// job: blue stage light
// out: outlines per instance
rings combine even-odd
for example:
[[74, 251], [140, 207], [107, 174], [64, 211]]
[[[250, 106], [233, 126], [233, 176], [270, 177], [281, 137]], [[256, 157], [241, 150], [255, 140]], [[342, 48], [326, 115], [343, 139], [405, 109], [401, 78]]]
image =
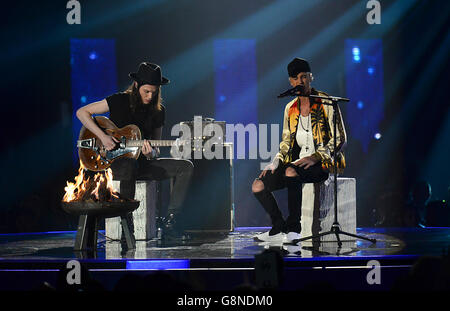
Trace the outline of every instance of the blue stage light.
[[[76, 148], [76, 144], [82, 124], [76, 117], [75, 113], [80, 107], [85, 105], [88, 101], [93, 102], [103, 99], [110, 94], [117, 93], [117, 84], [116, 57], [115, 52], [116, 48], [114, 39], [70, 39], [71, 75], [71, 87], [73, 116], [72, 123], [73, 151], [72, 158], [74, 167], [79, 167], [78, 149]], [[84, 95], [85, 100], [81, 99]], [[109, 112], [104, 115], [108, 116]]]
[[81, 103], [85, 104], [87, 100], [86, 96], [81, 96], [80, 100], [81, 102]]
[[379, 133], [376, 133], [374, 136], [375, 139], [378, 140], [383, 136]]
[[173, 260], [130, 260], [126, 262], [126, 269], [135, 270], [155, 270], [176, 269], [188, 269], [190, 266], [190, 261], [187, 259], [175, 259]]
[[[216, 96], [215, 111], [215, 119], [220, 120], [225, 120], [235, 124], [240, 123], [245, 124], [252, 123], [257, 124], [258, 113], [257, 84], [256, 40], [252, 39], [218, 39], [213, 42], [215, 81], [215, 92]], [[245, 111], [239, 108], [245, 105]], [[239, 114], [235, 112], [241, 110]]]
[[[46, 232], [31, 232], [13, 233], [1, 233], [0, 236], [12, 236], [10, 237], [17, 236], [36, 235], [57, 234], [76, 234], [76, 231], [50, 231]], [[99, 230], [100, 232], [102, 231], [100, 230]]]
[[346, 95], [354, 100], [353, 104], [347, 106], [345, 119], [352, 134], [352, 138], [360, 142], [364, 152], [368, 152], [369, 146], [374, 139], [374, 135], [380, 131], [379, 123], [384, 117], [384, 101], [383, 78], [383, 51], [382, 40], [378, 39], [346, 39], [345, 44], [346, 88]]
[[352, 52], [353, 56], [353, 60], [356, 62], [360, 62], [361, 59], [360, 54], [360, 49], [357, 47], [353, 47]]

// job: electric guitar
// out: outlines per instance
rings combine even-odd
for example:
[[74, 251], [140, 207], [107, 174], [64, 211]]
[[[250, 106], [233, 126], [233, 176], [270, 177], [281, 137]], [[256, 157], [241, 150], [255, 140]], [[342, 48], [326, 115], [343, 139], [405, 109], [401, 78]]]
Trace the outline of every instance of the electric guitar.
[[[108, 151], [103, 145], [100, 139], [88, 129], [83, 126], [80, 131], [79, 137], [77, 144], [79, 157], [85, 168], [94, 171], [100, 171], [108, 169], [113, 162], [118, 159], [124, 157], [137, 159], [140, 155], [144, 141], [141, 136], [141, 130], [135, 125], [131, 124], [119, 129], [113, 122], [106, 117], [102, 116], [96, 116], [93, 121], [107, 134], [114, 137], [120, 141], [113, 150]], [[152, 147], [169, 147], [182, 144], [179, 140], [148, 140]]]

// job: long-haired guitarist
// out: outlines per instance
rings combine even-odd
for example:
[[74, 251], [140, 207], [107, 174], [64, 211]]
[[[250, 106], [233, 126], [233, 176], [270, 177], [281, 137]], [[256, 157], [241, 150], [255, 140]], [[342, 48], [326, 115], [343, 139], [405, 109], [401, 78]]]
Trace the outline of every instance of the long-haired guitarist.
[[[107, 150], [113, 150], [119, 142], [117, 138], [108, 135], [97, 125], [92, 116], [96, 114], [110, 113], [110, 119], [119, 128], [132, 124], [138, 126], [144, 138], [160, 140], [165, 119], [165, 108], [162, 104], [161, 86], [170, 83], [169, 79], [162, 76], [160, 66], [147, 62], [142, 62], [139, 67], [137, 72], [128, 74], [134, 80], [126, 91], [114, 94], [104, 99], [87, 105], [78, 109], [76, 114], [83, 125], [100, 139]], [[135, 194], [135, 183], [136, 179], [160, 180], [175, 177], [175, 181], [169, 203], [167, 215], [164, 219], [163, 241], [176, 241], [183, 236], [179, 223], [180, 210], [188, 188], [193, 171], [193, 164], [189, 160], [168, 158], [158, 158], [160, 149], [151, 147], [149, 142], [145, 140], [138, 160], [131, 158], [119, 158], [110, 165], [115, 179], [120, 181], [120, 192], [122, 196], [133, 199]]]

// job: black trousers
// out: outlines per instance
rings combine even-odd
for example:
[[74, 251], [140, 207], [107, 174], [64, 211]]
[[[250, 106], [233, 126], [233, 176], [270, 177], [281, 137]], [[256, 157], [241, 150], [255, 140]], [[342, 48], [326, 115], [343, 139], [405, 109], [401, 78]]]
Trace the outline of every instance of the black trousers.
[[135, 181], [139, 179], [148, 180], [162, 180], [170, 178], [174, 178], [174, 183], [168, 207], [168, 214], [179, 214], [182, 205], [188, 189], [193, 172], [193, 165], [191, 161], [182, 159], [164, 158], [159, 158], [152, 160], [147, 160], [141, 157], [137, 160], [128, 158], [124, 158], [118, 159], [111, 164], [111, 168], [113, 172], [113, 179], [121, 181], [120, 191], [121, 195], [127, 198], [134, 199], [135, 193]]
[[[269, 215], [273, 226], [281, 230], [286, 230], [289, 232], [295, 232], [300, 233], [301, 229], [300, 221], [301, 219], [302, 190], [302, 183], [316, 183], [324, 181], [328, 178], [328, 172], [323, 171], [320, 161], [307, 169], [290, 164], [281, 164], [272, 174], [269, 170], [264, 177], [255, 179], [263, 181], [264, 189], [260, 192], [254, 193], [255, 196]], [[288, 207], [289, 215], [286, 221], [284, 221], [282, 214], [274, 197], [272, 191], [288, 188]], [[288, 167], [294, 168], [298, 176], [294, 177], [286, 177], [285, 172]]]

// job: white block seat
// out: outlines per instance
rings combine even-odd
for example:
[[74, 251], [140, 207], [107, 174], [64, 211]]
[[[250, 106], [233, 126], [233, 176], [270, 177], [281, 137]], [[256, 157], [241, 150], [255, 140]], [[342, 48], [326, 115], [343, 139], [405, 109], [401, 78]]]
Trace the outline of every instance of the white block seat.
[[[334, 221], [334, 177], [330, 176], [329, 180], [319, 183], [305, 183], [302, 187], [302, 197], [301, 236], [302, 238], [328, 231], [330, 230]], [[356, 178], [337, 177], [337, 181], [338, 221], [342, 230], [349, 233], [356, 234]], [[321, 237], [321, 242], [336, 241], [336, 237], [333, 233]], [[353, 241], [355, 238], [344, 235], [339, 235], [341, 241]]]
[[[133, 213], [134, 234], [135, 240], [149, 240], [156, 237], [157, 233], [156, 219], [158, 210], [158, 198], [160, 186], [160, 182], [153, 180], [137, 180], [136, 183], [135, 200], [140, 201], [140, 205]], [[121, 220], [118, 216], [114, 218], [105, 219], [105, 235], [113, 240], [117, 240], [121, 239]], [[120, 181], [113, 180], [113, 188], [120, 191]]]

